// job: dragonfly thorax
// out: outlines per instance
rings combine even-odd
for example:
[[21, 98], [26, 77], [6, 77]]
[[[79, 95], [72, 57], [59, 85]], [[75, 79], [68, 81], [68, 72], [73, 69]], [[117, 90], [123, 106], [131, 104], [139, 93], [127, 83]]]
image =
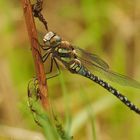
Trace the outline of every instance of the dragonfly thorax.
[[46, 46], [53, 47], [54, 47], [58, 46], [61, 42], [61, 37], [55, 34], [55, 33], [51, 31], [49, 32], [44, 36], [43, 40]]
[[67, 62], [73, 59], [77, 58], [76, 52], [74, 48], [73, 48], [69, 42], [65, 41], [61, 41], [61, 43], [57, 48], [56, 46], [55, 50], [57, 54], [61, 59], [62, 60], [67, 61]]

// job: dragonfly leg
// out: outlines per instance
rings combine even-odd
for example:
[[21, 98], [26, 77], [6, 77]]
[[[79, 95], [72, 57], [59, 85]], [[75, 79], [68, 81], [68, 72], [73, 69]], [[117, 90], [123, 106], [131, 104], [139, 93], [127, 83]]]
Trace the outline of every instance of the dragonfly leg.
[[53, 58], [54, 61], [58, 70], [58, 76], [61, 72], [59, 66], [55, 58]]
[[52, 72], [53, 65], [53, 61], [54, 62], [57, 68], [58, 71], [59, 72], [54, 75], [49, 77], [47, 77], [47, 80], [58, 76], [60, 73], [61, 72], [59, 67], [54, 57], [51, 57], [51, 65], [49, 73], [45, 73], [48, 74]]
[[[60, 69], [54, 57], [51, 57], [51, 66], [50, 69], [48, 73], [45, 73], [45, 74], [50, 74], [52, 72], [52, 69], [53, 69], [53, 65], [55, 63], [56, 66], [58, 71], [58, 73], [52, 76], [48, 77], [47, 79], [49, 79], [58, 76], [60, 74]], [[47, 52], [47, 53], [45, 53], [43, 56], [41, 56], [42, 61], [44, 63], [48, 58], [52, 52]], [[53, 62], [54, 62], [54, 63]]]
[[[52, 72], [53, 66], [53, 60], [55, 62], [58, 72], [58, 73], [53, 76], [46, 78], [48, 79], [58, 76], [60, 74], [60, 70], [58, 65], [54, 57], [51, 57], [51, 65], [50, 69], [48, 73], [44, 73], [46, 74], [50, 74]], [[41, 59], [43, 63], [47, 60], [51, 53], [52, 52], [49, 52], [45, 53], [42, 57], [40, 54]], [[37, 49], [38, 53], [40, 52], [38, 51]]]
[[46, 61], [51, 53], [52, 52], [48, 52], [44, 54], [42, 58], [43, 63]]
[[52, 71], [53, 65], [53, 63], [54, 62], [51, 56], [51, 65], [49, 73], [53, 72]]
[[46, 51], [50, 49], [50, 47], [46, 46], [48, 45], [42, 44], [37, 40], [39, 39], [34, 38], [34, 39], [38, 44], [41, 48], [41, 49]]

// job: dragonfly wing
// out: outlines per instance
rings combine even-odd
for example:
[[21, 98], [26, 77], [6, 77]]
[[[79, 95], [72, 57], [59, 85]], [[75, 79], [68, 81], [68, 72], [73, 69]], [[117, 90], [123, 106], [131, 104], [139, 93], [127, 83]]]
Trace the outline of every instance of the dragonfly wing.
[[94, 54], [87, 52], [80, 48], [76, 47], [75, 48], [76, 52], [78, 56], [84, 58], [86, 60], [96, 64], [97, 65], [105, 69], [109, 69], [109, 65], [103, 60], [98, 56], [95, 54]]
[[117, 81], [117, 83], [120, 83], [122, 85], [129, 86], [137, 88], [140, 88], [140, 83], [137, 81], [131, 78], [124, 75], [120, 74], [117, 73], [112, 71], [108, 71], [107, 73], [106, 71], [106, 74], [109, 78], [110, 76], [111, 81], [115, 81], [113, 82]]
[[97, 65], [91, 62], [86, 60], [83, 58], [79, 58], [84, 66], [86, 67], [94, 73], [92, 74], [95, 74], [103, 76], [103, 78], [110, 80], [110, 81], [118, 83], [119, 85], [128, 86], [136, 88], [140, 88], [140, 83], [137, 81], [124, 75], [120, 74], [119, 74], [108, 69], [104, 69], [104, 68]]

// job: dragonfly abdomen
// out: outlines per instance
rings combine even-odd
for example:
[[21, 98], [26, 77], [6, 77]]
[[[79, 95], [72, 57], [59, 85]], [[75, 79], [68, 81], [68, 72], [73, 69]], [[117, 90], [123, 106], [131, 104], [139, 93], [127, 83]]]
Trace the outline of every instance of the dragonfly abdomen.
[[94, 75], [83, 66], [82, 67], [79, 71], [78, 74], [82, 75], [82, 76], [86, 77], [100, 85], [111, 93], [124, 103], [124, 104], [132, 110], [139, 114], [140, 114], [140, 109], [136, 106], [123, 95], [118, 91], [106, 82], [102, 80], [98, 77]]

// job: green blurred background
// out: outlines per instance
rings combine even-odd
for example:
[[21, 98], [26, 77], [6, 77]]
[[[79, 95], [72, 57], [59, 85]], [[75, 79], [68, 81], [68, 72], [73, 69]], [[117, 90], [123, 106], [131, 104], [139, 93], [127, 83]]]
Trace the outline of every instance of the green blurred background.
[[[140, 0], [131, 1], [133, 0], [115, 0], [117, 1], [109, 0], [68, 0], [44, 0], [43, 12], [48, 22], [49, 29], [56, 32], [66, 40], [88, 51], [95, 53], [108, 62], [111, 68], [115, 71], [126, 75], [140, 81]], [[55, 78], [48, 80], [48, 84], [49, 94], [53, 105], [59, 114], [61, 119], [69, 128], [75, 140], [127, 140], [140, 140], [140, 116], [131, 111], [118, 100], [105, 90], [91, 81], [83, 77], [69, 73], [69, 72], [63, 69], [61, 75]], [[0, 40], [1, 44], [0, 59], [0, 139], [21, 140], [27, 139], [40, 140], [44, 139], [43, 136], [42, 130], [35, 124], [27, 103], [27, 85], [30, 79], [35, 76], [33, 60], [32, 56], [27, 32], [24, 19], [22, 6], [19, 0], [6, 1], [0, 0]], [[140, 90], [128, 87], [125, 87], [112, 83], [117, 89], [123, 93], [137, 105], [140, 106]], [[42, 24], [36, 20], [37, 30], [43, 34], [45, 34], [45, 30]]]

